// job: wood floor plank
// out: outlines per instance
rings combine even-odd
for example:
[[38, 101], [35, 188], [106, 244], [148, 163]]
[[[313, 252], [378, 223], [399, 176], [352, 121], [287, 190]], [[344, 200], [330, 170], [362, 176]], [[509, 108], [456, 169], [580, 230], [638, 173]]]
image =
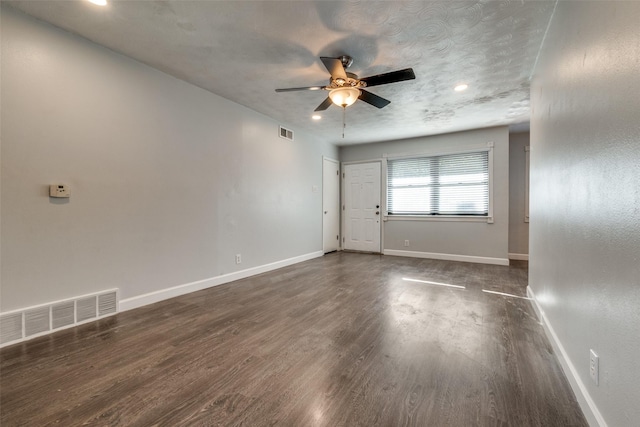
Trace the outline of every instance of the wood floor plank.
[[[528, 300], [485, 292], [491, 291], [526, 297], [527, 266], [525, 261], [509, 267], [350, 253], [335, 253], [311, 261], [165, 301], [0, 350], [0, 425], [5, 426], [87, 425], [106, 426], [508, 426], [587, 426], [586, 422]], [[404, 280], [404, 278], [462, 286], [457, 288]]]

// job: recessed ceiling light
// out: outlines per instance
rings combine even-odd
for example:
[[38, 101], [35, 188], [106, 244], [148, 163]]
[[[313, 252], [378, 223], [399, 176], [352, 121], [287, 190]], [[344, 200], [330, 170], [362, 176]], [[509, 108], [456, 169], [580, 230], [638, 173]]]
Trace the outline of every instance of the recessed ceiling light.
[[468, 87], [468, 85], [466, 84], [460, 84], [456, 86], [455, 86], [454, 90], [459, 92], [462, 91], [466, 90]]
[[87, 0], [90, 2], [97, 5], [103, 6], [107, 5], [107, 0]]
[[314, 120], [320, 120], [322, 117], [319, 115], [313, 115], [312, 118]]

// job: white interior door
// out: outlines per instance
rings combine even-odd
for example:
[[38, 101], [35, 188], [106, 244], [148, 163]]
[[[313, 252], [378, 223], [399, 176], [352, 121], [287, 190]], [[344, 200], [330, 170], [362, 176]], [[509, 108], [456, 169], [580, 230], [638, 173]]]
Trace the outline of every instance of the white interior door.
[[344, 228], [344, 249], [380, 253], [381, 249], [380, 243], [381, 231], [381, 212], [380, 193], [381, 165], [378, 161], [370, 163], [344, 165], [344, 189], [345, 193], [344, 202], [345, 207], [344, 212], [345, 217]]
[[340, 186], [339, 163], [335, 160], [323, 158], [323, 251], [326, 253], [338, 250], [339, 246], [339, 231], [340, 209]]

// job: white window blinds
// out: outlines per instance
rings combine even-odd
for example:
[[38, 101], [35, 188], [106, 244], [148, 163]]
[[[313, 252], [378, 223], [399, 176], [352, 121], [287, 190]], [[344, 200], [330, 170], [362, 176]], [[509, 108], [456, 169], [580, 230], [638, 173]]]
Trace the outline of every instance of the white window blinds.
[[415, 158], [391, 159], [387, 161], [387, 215], [455, 215], [488, 216], [489, 206], [489, 155], [487, 151]]

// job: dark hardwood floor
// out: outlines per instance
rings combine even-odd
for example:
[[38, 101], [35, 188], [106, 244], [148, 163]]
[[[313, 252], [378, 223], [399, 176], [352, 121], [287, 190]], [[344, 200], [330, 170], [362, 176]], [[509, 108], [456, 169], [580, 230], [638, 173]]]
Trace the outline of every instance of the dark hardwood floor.
[[[586, 422], [528, 300], [488, 293], [482, 289], [524, 296], [527, 282], [526, 262], [509, 267], [350, 253], [336, 253], [314, 260], [123, 313], [106, 319], [0, 350], [0, 424], [4, 426], [88, 425], [103, 426], [478, 426], [587, 426]], [[457, 285], [465, 289], [402, 280], [405, 278]]]

